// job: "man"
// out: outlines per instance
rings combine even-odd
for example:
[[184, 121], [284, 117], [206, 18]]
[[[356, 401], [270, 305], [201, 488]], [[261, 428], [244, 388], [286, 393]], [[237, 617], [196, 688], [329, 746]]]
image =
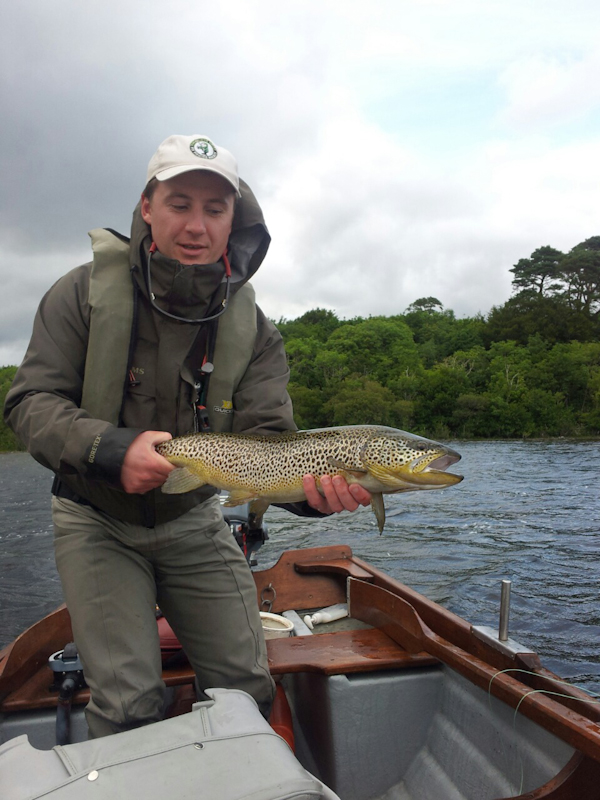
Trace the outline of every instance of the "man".
[[[6, 400], [5, 417], [36, 459], [55, 472], [52, 507], [57, 565], [91, 697], [86, 713], [91, 737], [101, 736], [158, 720], [162, 717], [164, 689], [154, 608], [157, 601], [181, 642], [196, 673], [199, 687], [234, 687], [251, 693], [267, 716], [273, 695], [252, 575], [221, 514], [215, 490], [207, 486], [180, 496], [159, 491], [173, 467], [153, 449], [156, 444], [194, 429], [263, 433], [295, 429], [287, 388], [288, 370], [280, 335], [255, 304], [249, 281], [264, 259], [270, 240], [257, 200], [238, 174], [234, 156], [204, 136], [176, 136], [165, 139], [149, 163], [145, 192], [134, 213], [130, 240], [106, 229], [91, 232], [95, 260], [64, 275], [40, 303], [29, 348]], [[322, 477], [320, 494], [313, 476], [305, 476], [306, 503], [290, 509], [299, 514], [327, 514], [369, 503], [369, 493], [338, 478]]]

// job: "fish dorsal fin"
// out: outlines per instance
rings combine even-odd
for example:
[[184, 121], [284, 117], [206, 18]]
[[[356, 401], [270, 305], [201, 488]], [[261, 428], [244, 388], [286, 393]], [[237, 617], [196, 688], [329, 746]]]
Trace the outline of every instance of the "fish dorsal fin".
[[171, 471], [161, 488], [164, 493], [173, 494], [178, 494], [185, 493], [205, 485], [204, 481], [185, 467], [179, 467]]

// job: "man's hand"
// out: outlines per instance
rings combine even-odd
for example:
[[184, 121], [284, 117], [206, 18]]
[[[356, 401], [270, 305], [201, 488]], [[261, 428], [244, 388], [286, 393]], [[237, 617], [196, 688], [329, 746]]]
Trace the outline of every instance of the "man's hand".
[[357, 484], [348, 484], [346, 480], [340, 476], [332, 477], [328, 475], [322, 476], [320, 480], [324, 496], [318, 491], [314, 476], [308, 474], [303, 477], [303, 485], [307, 500], [310, 506], [319, 512], [327, 514], [336, 513], [346, 510], [355, 511], [360, 505], [367, 506], [371, 500], [371, 494], [365, 489]]
[[154, 445], [170, 440], [173, 436], [169, 433], [162, 431], [145, 431], [137, 436], [133, 441], [126, 452], [121, 471], [121, 482], [125, 492], [132, 494], [143, 494], [162, 485], [165, 481], [168, 475], [175, 467], [155, 451]]

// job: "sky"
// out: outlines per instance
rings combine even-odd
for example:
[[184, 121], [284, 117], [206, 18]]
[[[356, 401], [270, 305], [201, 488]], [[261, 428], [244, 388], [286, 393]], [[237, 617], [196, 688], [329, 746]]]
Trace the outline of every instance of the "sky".
[[600, 231], [600, 5], [597, 0], [288, 0], [169, 1], [145, 0], [23, 0], [4, 4], [0, 20], [0, 171], [0, 364], [17, 364], [24, 355], [37, 305], [47, 289], [65, 272], [91, 258], [87, 230], [107, 226], [127, 234], [150, 158], [160, 142], [173, 133], [206, 135], [235, 154], [242, 177], [251, 185], [262, 206], [273, 243], [254, 282], [260, 306], [270, 318], [293, 318], [315, 307], [331, 309], [340, 317], [401, 314], [415, 299], [432, 295], [459, 317], [488, 312], [511, 297], [511, 266], [544, 244], [566, 251]]

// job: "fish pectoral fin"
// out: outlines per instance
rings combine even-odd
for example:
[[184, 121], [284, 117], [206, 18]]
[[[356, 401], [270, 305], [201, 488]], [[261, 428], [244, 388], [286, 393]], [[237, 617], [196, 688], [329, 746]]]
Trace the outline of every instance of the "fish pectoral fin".
[[367, 470], [355, 467], [348, 466], [342, 462], [331, 457], [327, 459], [329, 465], [336, 470], [340, 471], [354, 477], [359, 478], [364, 477], [368, 472]]
[[262, 518], [267, 509], [270, 504], [265, 498], [259, 498], [252, 501], [249, 506], [249, 528], [252, 530], [262, 527]]
[[224, 507], [233, 507], [252, 502], [252, 501], [256, 500], [256, 494], [251, 492], [246, 489], [235, 489], [231, 490], [225, 502], [223, 503]]
[[386, 515], [382, 493], [372, 493], [371, 498], [371, 508], [376, 518], [380, 534], [382, 534], [384, 528]]
[[178, 467], [170, 472], [165, 482], [161, 488], [162, 492], [170, 494], [179, 494], [191, 491], [205, 484], [205, 481], [193, 473], [186, 467]]

